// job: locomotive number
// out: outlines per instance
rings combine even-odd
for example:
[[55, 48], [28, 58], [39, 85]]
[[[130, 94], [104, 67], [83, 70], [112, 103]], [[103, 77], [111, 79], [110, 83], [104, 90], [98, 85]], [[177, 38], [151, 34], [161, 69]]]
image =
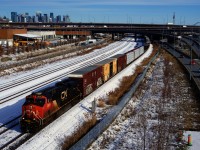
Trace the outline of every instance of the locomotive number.
[[67, 89], [65, 92], [64, 90], [61, 94], [61, 99], [62, 101], [67, 98]]

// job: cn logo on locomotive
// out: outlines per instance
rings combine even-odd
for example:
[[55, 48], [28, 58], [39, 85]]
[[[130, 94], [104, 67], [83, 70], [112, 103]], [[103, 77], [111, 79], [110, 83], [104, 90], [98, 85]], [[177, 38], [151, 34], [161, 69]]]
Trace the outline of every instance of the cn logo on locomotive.
[[62, 101], [66, 99], [67, 97], [67, 90], [62, 92], [61, 93], [61, 99]]

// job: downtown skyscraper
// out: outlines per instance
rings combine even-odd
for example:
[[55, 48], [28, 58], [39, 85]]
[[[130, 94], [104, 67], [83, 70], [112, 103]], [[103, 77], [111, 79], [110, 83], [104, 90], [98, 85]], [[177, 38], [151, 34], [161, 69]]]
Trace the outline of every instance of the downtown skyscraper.
[[14, 22], [31, 22], [35, 23], [40, 22], [44, 23], [53, 22], [53, 23], [70, 22], [70, 20], [69, 15], [63, 15], [63, 17], [60, 15], [58, 15], [54, 17], [54, 13], [52, 12], [51, 11], [50, 15], [46, 14], [47, 13], [43, 14], [41, 13], [43, 12], [37, 11], [35, 15], [36, 16], [30, 16], [29, 13], [21, 14], [16, 13], [18, 12], [11, 12], [11, 21]]

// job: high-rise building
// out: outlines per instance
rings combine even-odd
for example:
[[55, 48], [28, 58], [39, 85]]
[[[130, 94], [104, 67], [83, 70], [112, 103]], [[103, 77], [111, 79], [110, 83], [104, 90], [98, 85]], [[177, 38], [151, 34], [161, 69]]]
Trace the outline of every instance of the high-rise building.
[[50, 19], [53, 23], [54, 21], [54, 14], [52, 13], [50, 13]]
[[21, 14], [20, 16], [21, 18], [21, 22], [26, 22], [27, 21], [24, 14]]
[[18, 22], [18, 19], [17, 12], [11, 12], [11, 21], [14, 22]]
[[42, 22], [42, 13], [39, 11], [36, 12], [36, 17], [38, 17], [38, 22]]
[[47, 14], [44, 14], [44, 18], [43, 22], [49, 22], [49, 19]]
[[28, 22], [33, 23], [33, 18], [30, 16], [28, 16]]
[[61, 22], [61, 15], [58, 15], [56, 18], [56, 22], [59, 23]]
[[63, 18], [63, 22], [70, 22], [70, 19], [68, 15], [64, 15]]
[[34, 21], [35, 22], [39, 22], [38, 16], [35, 16]]
[[30, 22], [29, 13], [26, 12], [24, 18], [25, 16], [25, 22]]
[[70, 20], [69, 15], [64, 15], [62, 19], [61, 15], [56, 16], [55, 17], [53, 12], [51, 12], [49, 16], [49, 14], [42, 14], [42, 12], [41, 11], [37, 11], [36, 14], [37, 15], [31, 16], [30, 16], [28, 12], [21, 14], [16, 13], [18, 12], [11, 12], [11, 21], [14, 22], [44, 22], [46, 23], [51, 22], [55, 23], [58, 22], [56, 23], [65, 22], [70, 22]]

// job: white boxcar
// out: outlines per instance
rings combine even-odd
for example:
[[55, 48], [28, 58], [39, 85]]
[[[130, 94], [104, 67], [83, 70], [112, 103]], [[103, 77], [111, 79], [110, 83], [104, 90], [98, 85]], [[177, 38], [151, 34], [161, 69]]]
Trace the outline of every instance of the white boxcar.
[[126, 59], [127, 57], [126, 62], [127, 65], [131, 63], [134, 59], [134, 51], [129, 51], [131, 52], [126, 53]]
[[135, 52], [135, 59], [137, 59], [140, 55], [140, 48], [138, 48], [134, 50]]
[[140, 49], [140, 54], [141, 56], [144, 52], [144, 46], [141, 46]]

